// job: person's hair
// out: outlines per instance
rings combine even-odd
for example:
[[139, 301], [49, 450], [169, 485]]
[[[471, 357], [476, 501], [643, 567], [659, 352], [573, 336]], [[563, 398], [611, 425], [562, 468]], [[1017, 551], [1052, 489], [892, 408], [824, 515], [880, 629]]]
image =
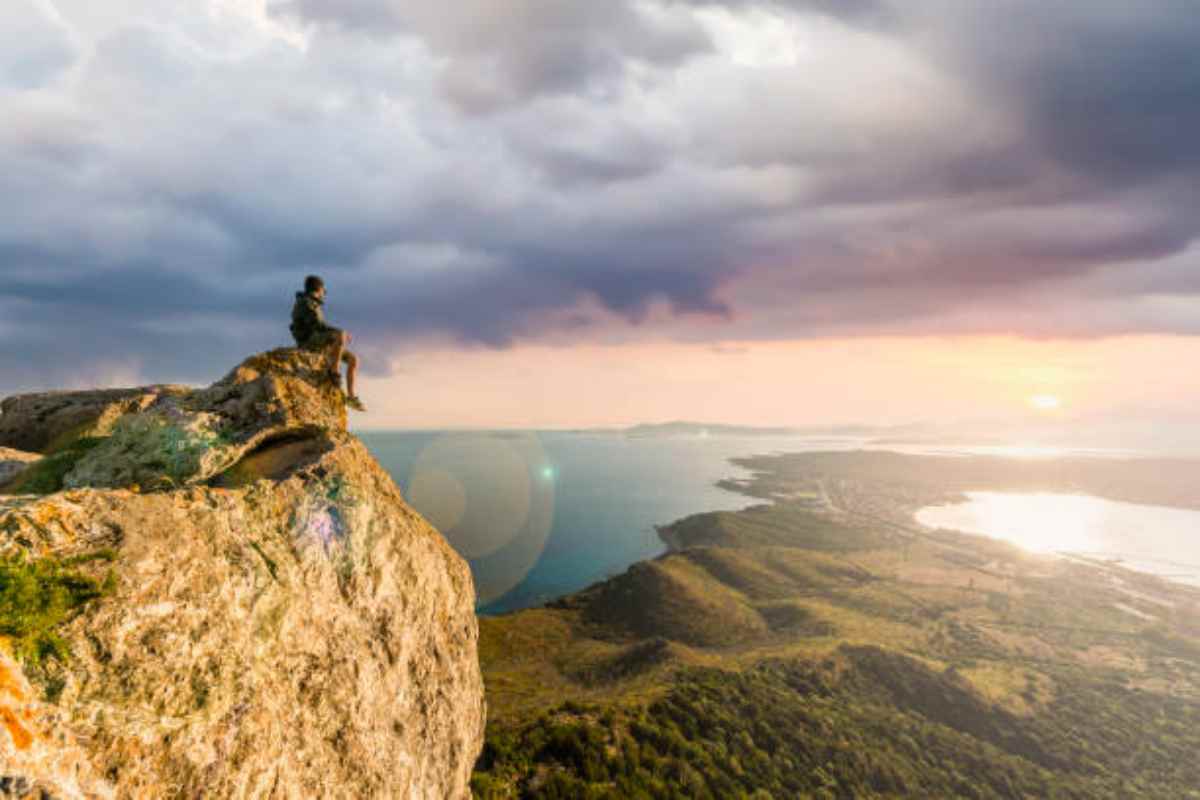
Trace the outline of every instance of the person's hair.
[[319, 276], [313, 275], [308, 275], [305, 280], [304, 286], [307, 293], [311, 293], [316, 291], [324, 286], [324, 282]]

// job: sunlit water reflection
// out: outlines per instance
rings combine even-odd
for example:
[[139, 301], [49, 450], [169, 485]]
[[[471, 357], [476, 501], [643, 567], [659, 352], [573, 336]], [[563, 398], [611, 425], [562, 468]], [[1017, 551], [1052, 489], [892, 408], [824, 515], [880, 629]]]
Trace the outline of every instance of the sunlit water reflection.
[[1073, 554], [1120, 561], [1124, 566], [1200, 586], [1200, 511], [1118, 502], [1090, 496], [1041, 493], [1027, 494], [991, 492], [967, 492], [968, 502], [924, 508], [916, 514], [917, 521], [926, 527], [952, 529], [1004, 539], [1033, 552]]

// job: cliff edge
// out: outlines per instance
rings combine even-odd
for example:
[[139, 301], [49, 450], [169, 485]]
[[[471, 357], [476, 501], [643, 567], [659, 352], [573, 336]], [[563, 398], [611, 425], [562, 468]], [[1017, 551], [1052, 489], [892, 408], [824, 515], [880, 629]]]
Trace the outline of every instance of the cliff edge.
[[466, 798], [472, 767], [481, 748], [485, 715], [472, 580], [467, 565], [429, 524], [405, 504], [394, 482], [347, 429], [341, 393], [323, 380], [320, 358], [291, 348], [253, 356], [212, 387], [196, 390], [167, 385], [114, 391], [28, 395], [3, 401], [0, 423], [0, 590], [0, 789], [19, 796], [66, 798], [181, 797]]

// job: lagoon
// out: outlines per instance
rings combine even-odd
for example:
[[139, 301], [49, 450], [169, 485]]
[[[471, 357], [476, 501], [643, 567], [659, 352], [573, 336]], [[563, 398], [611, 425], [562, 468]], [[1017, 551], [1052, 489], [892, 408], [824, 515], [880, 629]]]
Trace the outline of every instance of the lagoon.
[[966, 493], [967, 502], [923, 508], [915, 514], [918, 522], [926, 527], [951, 529], [1003, 539], [1033, 552], [1066, 554], [1119, 562], [1125, 567], [1200, 586], [1200, 511], [1113, 501], [1089, 495], [974, 491]]

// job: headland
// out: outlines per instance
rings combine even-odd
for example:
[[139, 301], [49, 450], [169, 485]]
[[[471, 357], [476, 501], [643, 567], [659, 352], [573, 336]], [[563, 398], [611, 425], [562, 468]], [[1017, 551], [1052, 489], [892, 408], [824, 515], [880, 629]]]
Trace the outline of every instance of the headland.
[[1200, 590], [1109, 564], [1031, 554], [991, 538], [920, 528], [911, 515], [925, 504], [952, 501], [971, 489], [1086, 492], [1119, 500], [1197, 507], [1194, 464], [1104, 460], [1034, 462], [987, 458], [958, 459], [853, 452], [761, 457], [738, 461], [754, 475], [729, 487], [766, 502], [745, 510], [691, 516], [660, 529], [670, 552], [546, 607], [481, 620], [481, 657], [490, 711], [487, 741], [473, 784], [477, 797], [585, 797], [1189, 797], [1200, 787], [1200, 768], [1192, 756], [1200, 744]]

